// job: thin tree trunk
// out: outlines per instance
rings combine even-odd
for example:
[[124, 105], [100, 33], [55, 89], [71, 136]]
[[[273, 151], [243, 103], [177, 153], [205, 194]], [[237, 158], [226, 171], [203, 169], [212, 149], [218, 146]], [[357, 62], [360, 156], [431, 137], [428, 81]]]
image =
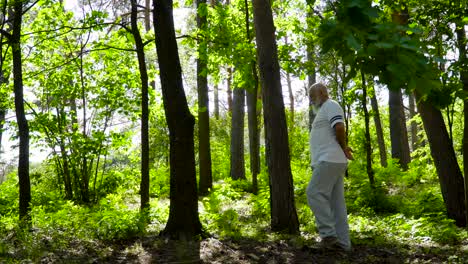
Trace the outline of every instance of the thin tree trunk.
[[[0, 103], [0, 156], [1, 158], [2, 150], [2, 138], [5, 121], [7, 109], [6, 110], [6, 105], [5, 105], [2, 103]], [[3, 56], [4, 55], [0, 54], [0, 85], [2, 85], [7, 82], [6, 81], [4, 76], [3, 67], [2, 69], [3, 63]], [[2, 49], [2, 44], [0, 44], [0, 52]], [[0, 41], [2, 41], [1, 38]], [[1, 180], [0, 182], [1, 184]]]
[[151, 16], [150, 18], [151, 12], [151, 0], [145, 0], [145, 11], [144, 9], [145, 17], [145, 31], [148, 32], [151, 30]]
[[[145, 0], [145, 31], [148, 32], [151, 30], [151, 0]], [[154, 91], [156, 88], [156, 83], [154, 79], [153, 78], [150, 82], [150, 85]], [[154, 69], [154, 63], [151, 61], [149, 61], [148, 64], [147, 69], [150, 69], [150, 71]], [[150, 77], [147, 78], [150, 79]]]
[[380, 162], [382, 167], [387, 167], [387, 155], [384, 136], [383, 130], [381, 122], [380, 113], [378, 103], [376, 96], [376, 90], [374, 86], [374, 92], [371, 98], [371, 104], [373, 112], [373, 116], [376, 129], [377, 138], [378, 142], [380, 158]]
[[[467, 41], [466, 34], [463, 23], [456, 24], [457, 41], [459, 52], [459, 60], [461, 67], [460, 76], [460, 80], [463, 85], [463, 91], [468, 92], [468, 66]], [[468, 208], [468, 100], [466, 97], [463, 102], [464, 102], [464, 125], [463, 148], [463, 159], [465, 196], [465, 208]], [[465, 214], [466, 218], [466, 223], [468, 223], [468, 213]]]
[[[218, 84], [215, 84], [214, 87], [213, 91], [214, 95], [214, 115], [217, 120], [219, 120], [220, 111], [219, 110], [219, 88]], [[210, 4], [212, 8], [216, 8], [215, 7], [217, 4], [217, 0], [210, 0]]]
[[[290, 128], [294, 127], [294, 118], [295, 120], [294, 111], [294, 95], [292, 89], [292, 83], [291, 79], [290, 74], [289, 72], [286, 72], [286, 78], [288, 90], [290, 105], [290, 113], [291, 117], [290, 122], [291, 120]], [[288, 38], [286, 34], [284, 38], [285, 42], [285, 45], [288, 45]]]
[[232, 82], [232, 70], [233, 69], [229, 68], [226, 70], [228, 71], [227, 88], [227, 94], [228, 108], [228, 112], [231, 116], [232, 115], [233, 99], [232, 94], [232, 90], [231, 86]]
[[[311, 99], [310, 94], [307, 94], [308, 88], [313, 85], [316, 81], [316, 73], [315, 66], [310, 66], [309, 70], [308, 71], [308, 83], [306, 89], [306, 95], [308, 98], [308, 120], [309, 118], [308, 127], [308, 131], [310, 132], [312, 125], [313, 122], [315, 118], [315, 112], [314, 114], [313, 104]], [[314, 52], [314, 45], [309, 40], [307, 43], [306, 51], [307, 61], [312, 63], [315, 59]], [[311, 24], [311, 21], [314, 15], [311, 7], [309, 5], [307, 8], [307, 17], [306, 19], [307, 23], [307, 27], [309, 31], [312, 31], [314, 25]]]
[[217, 120], [219, 120], [220, 111], [219, 110], [219, 87], [216, 83], [216, 85], [214, 85], [214, 115]]
[[291, 123], [290, 126], [291, 128], [294, 127], [295, 120], [295, 116], [294, 99], [294, 95], [292, 89], [292, 83], [290, 75], [290, 73], [286, 73], [286, 77], [288, 90], [290, 103], [290, 114], [291, 118], [290, 119]]
[[141, 109], [142, 113], [141, 120], [141, 176], [140, 191], [141, 201], [140, 208], [142, 212], [149, 209], [149, 157], [149, 118], [148, 77], [143, 43], [138, 26], [138, 4], [137, 0], [131, 0], [131, 29], [135, 42], [136, 49], [139, 65], [140, 77], [142, 90], [141, 99]]
[[231, 178], [235, 180], [242, 179], [246, 179], [245, 172], [244, 149], [244, 119], [245, 113], [244, 109], [245, 103], [245, 90], [241, 88], [234, 89], [232, 114], [231, 125], [231, 135], [230, 154], [231, 152], [230, 161], [230, 174]]
[[464, 196], [464, 187], [462, 174], [459, 166], [457, 160], [453, 146], [449, 141], [449, 137], [441, 111], [437, 109], [429, 102], [423, 101], [420, 95], [416, 93], [417, 108], [423, 122], [430, 146], [431, 154], [435, 164], [439, 179], [442, 194], [446, 207], [448, 218], [455, 220], [457, 226], [466, 226]]
[[284, 104], [281, 86], [280, 67], [278, 61], [277, 47], [275, 37], [275, 30], [270, 2], [267, 0], [253, 0], [254, 20], [256, 32], [258, 60], [259, 60], [260, 76], [262, 87], [262, 93], [264, 116], [266, 144], [266, 151], [270, 189], [271, 221], [271, 227], [273, 231], [285, 231], [292, 234], [298, 233], [299, 229], [299, 224], [294, 201], [293, 182], [290, 164], [290, 157], [287, 128]]
[[392, 158], [398, 159], [402, 169], [407, 170], [410, 162], [409, 143], [407, 133], [406, 124], [406, 120], [404, 112], [401, 89], [395, 90], [397, 91], [389, 90], [389, 101], [390, 123], [390, 130], [392, 153]]
[[[208, 69], [207, 64], [207, 42], [204, 36], [203, 39], [198, 41], [197, 77], [198, 97], [198, 126], [199, 148], [199, 195], [206, 195], [212, 187], [212, 178], [210, 140], [209, 115], [209, 105], [208, 86], [207, 73]], [[202, 15], [201, 8], [206, 8], [206, 0], [197, 0], [197, 25], [203, 36], [207, 35], [207, 19], [206, 15]]]
[[[5, 121], [6, 113], [6, 109], [2, 109], [4, 108], [0, 109], [0, 156], [1, 158], [2, 150], [2, 138], [4, 125]], [[2, 107], [1, 105], [0, 107]]]
[[193, 239], [198, 235], [202, 234], [202, 226], [199, 219], [194, 145], [194, 128], [195, 120], [189, 109], [182, 83], [182, 75], [174, 26], [173, 13], [173, 0], [153, 0], [154, 8], [154, 24], [156, 39], [156, 46], [159, 63], [164, 108], [169, 129], [170, 143], [170, 206], [168, 223], [161, 234], [180, 239]]
[[62, 109], [56, 108], [58, 122], [57, 123], [59, 131], [59, 136], [60, 140], [59, 144], [61, 153], [62, 163], [62, 171], [64, 183], [65, 198], [69, 200], [73, 199], [73, 191], [71, 181], [71, 175], [69, 167], [69, 159], [66, 147], [65, 138], [64, 122], [65, 118], [65, 112], [62, 106]]
[[17, 122], [19, 130], [19, 159], [18, 166], [19, 188], [19, 218], [21, 222], [25, 221], [25, 223], [29, 225], [30, 221], [30, 212], [31, 190], [29, 172], [29, 128], [24, 106], [22, 61], [21, 42], [21, 33], [23, 6], [22, 1], [15, 1], [13, 4], [13, 28], [10, 40], [12, 50], [14, 83], [15, 107]]
[[369, 128], [370, 118], [369, 113], [367, 109], [367, 86], [365, 76], [365, 74], [361, 71], [362, 86], [363, 92], [361, 101], [364, 114], [365, 128], [365, 138], [366, 160], [366, 169], [368, 176], [371, 188], [375, 188], [374, 171], [373, 173], [372, 162], [372, 152], [370, 132], [370, 126]]
[[[418, 140], [419, 142], [418, 135], [418, 128], [417, 123], [413, 120], [412, 119], [410, 127], [411, 129], [411, 143], [412, 151], [414, 152], [418, 147]], [[410, 94], [408, 100], [409, 98], [409, 108], [410, 118], [413, 119], [416, 115], [416, 110], [415, 99], [413, 94]]]
[[[252, 59], [251, 63], [252, 75], [254, 83], [253, 87], [247, 91], [248, 120], [249, 137], [250, 157], [250, 168], [252, 176], [253, 193], [257, 195], [258, 189], [258, 180], [257, 176], [260, 170], [260, 157], [259, 148], [260, 142], [258, 122], [257, 100], [258, 86], [259, 84], [258, 79], [258, 75], [256, 65], [256, 61]], [[250, 25], [250, 21], [248, 0], [243, 0], [246, 7], [245, 19], [246, 25], [247, 39], [247, 43], [250, 44], [251, 42]]]

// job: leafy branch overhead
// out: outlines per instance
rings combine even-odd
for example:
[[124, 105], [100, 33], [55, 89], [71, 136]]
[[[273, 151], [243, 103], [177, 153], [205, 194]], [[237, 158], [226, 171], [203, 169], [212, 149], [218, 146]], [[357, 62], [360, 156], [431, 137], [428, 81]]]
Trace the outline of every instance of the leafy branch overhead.
[[351, 73], [347, 78], [352, 79], [359, 70], [377, 77], [381, 83], [387, 84], [390, 89], [406, 88], [410, 91], [417, 90], [434, 98], [440, 91], [440, 84], [438, 71], [431, 60], [426, 55], [421, 40], [422, 30], [413, 25], [401, 24], [392, 20], [392, 16], [408, 15], [406, 9], [395, 11], [390, 16], [382, 6], [374, 5], [368, 0], [344, 0], [334, 4], [335, 12], [333, 16], [322, 21], [319, 33], [321, 40], [322, 52], [326, 53], [334, 49], [347, 65], [351, 66]]

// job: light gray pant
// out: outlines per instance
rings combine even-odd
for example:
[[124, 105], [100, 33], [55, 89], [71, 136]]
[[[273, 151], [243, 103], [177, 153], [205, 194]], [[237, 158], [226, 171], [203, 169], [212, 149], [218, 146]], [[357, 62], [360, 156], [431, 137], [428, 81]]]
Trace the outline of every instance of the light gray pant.
[[307, 188], [307, 195], [308, 203], [315, 216], [316, 224], [321, 238], [333, 236], [337, 238], [340, 244], [346, 249], [351, 249], [351, 244], [349, 234], [349, 229], [347, 219], [347, 213], [344, 195], [344, 189], [343, 178], [347, 167], [347, 163], [334, 163], [322, 161], [318, 165], [314, 166], [312, 178]]

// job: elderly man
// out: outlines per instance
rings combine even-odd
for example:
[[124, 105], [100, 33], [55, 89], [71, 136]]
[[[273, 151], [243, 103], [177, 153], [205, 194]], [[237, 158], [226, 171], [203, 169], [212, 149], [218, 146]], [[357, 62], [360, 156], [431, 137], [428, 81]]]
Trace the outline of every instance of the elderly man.
[[316, 223], [321, 239], [321, 244], [324, 248], [331, 249], [341, 249], [347, 251], [351, 251], [351, 246], [344, 193], [343, 177], [347, 167], [347, 159], [353, 159], [351, 148], [346, 145], [344, 120], [344, 116], [342, 108], [336, 101], [329, 99], [329, 95], [325, 85], [321, 83], [316, 83], [309, 88], [309, 95], [312, 101], [316, 115], [310, 133], [310, 142], [311, 162], [313, 170], [312, 178], [307, 188], [307, 195], [308, 203], [316, 218]]

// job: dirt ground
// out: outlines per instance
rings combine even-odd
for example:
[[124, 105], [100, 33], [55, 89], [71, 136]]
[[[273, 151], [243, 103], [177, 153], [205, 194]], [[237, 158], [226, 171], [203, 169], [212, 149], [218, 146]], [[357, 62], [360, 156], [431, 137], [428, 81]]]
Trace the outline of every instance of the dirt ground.
[[402, 245], [372, 246], [368, 244], [354, 245], [351, 252], [324, 251], [315, 243], [310, 243], [306, 245], [292, 241], [277, 241], [261, 242], [250, 239], [222, 240], [215, 238], [209, 238], [195, 242], [179, 242], [163, 239], [157, 236], [149, 236], [136, 239], [103, 243], [91, 242], [85, 243], [81, 242], [71, 243], [67, 250], [45, 250], [40, 258], [35, 260], [21, 259], [21, 256], [10, 256], [9, 260], [0, 260], [0, 264], [13, 262], [22, 263], [142, 263], [169, 263], [173, 264], [192, 263], [228, 264], [233, 263], [245, 264], [249, 263], [274, 264], [303, 263], [417, 263], [468, 263], [468, 251], [466, 245], [454, 246], [445, 248], [437, 247], [408, 246]]

